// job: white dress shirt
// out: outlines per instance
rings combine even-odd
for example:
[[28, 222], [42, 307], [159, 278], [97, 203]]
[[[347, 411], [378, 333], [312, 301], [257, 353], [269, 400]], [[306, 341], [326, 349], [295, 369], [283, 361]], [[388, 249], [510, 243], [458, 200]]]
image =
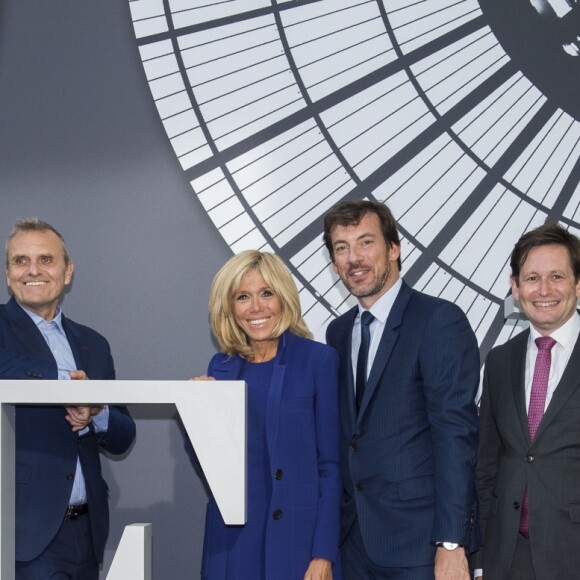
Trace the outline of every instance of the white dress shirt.
[[[370, 373], [386, 323], [388, 317], [402, 284], [401, 278], [399, 278], [392, 287], [373, 304], [369, 310], [374, 317], [369, 327], [370, 333], [370, 342], [367, 363], [367, 378]], [[357, 363], [361, 340], [361, 316], [365, 310], [359, 303], [359, 313], [355, 320], [352, 332], [352, 338], [351, 353], [354, 382], [356, 385], [356, 377]]]
[[[557, 342], [551, 350], [551, 362], [545, 406], [544, 410], [547, 409], [556, 388], [559, 383], [570, 358], [576, 342], [580, 333], [580, 316], [576, 312], [566, 323], [549, 335]], [[542, 335], [530, 324], [530, 334], [527, 348], [525, 374], [525, 385], [526, 411], [529, 406], [530, 397], [534, 371], [538, 350], [534, 340]]]

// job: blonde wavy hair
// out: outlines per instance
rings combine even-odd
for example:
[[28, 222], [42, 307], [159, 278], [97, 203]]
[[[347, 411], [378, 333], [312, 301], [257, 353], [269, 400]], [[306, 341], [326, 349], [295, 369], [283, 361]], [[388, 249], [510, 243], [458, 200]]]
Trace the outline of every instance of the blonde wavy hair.
[[281, 304], [281, 317], [272, 332], [271, 339], [277, 339], [287, 330], [301, 337], [312, 338], [312, 334], [303, 320], [297, 287], [288, 269], [280, 258], [272, 253], [253, 250], [246, 250], [230, 258], [215, 275], [210, 289], [209, 310], [211, 329], [219, 344], [221, 352], [231, 355], [238, 354], [247, 358], [253, 358], [254, 354], [247, 335], [236, 322], [233, 313], [233, 300], [235, 293], [239, 290], [243, 276], [253, 270], [258, 271], [272, 292], [279, 297]]

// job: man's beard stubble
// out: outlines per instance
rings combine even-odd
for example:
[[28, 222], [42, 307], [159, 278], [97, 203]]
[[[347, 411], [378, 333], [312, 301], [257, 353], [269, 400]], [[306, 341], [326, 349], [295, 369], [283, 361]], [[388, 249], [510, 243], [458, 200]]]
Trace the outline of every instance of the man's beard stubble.
[[[383, 275], [377, 278], [371, 286], [367, 288], [358, 288], [354, 287], [345, 280], [343, 279], [344, 284], [351, 294], [357, 298], [363, 298], [373, 296], [382, 292], [390, 277], [391, 267], [390, 263], [388, 263]], [[358, 268], [354, 267], [349, 269], [349, 271], [360, 269]]]

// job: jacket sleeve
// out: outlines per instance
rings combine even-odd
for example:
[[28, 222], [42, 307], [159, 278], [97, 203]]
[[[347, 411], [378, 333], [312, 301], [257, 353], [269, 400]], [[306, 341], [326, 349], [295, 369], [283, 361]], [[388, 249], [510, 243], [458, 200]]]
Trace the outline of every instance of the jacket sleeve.
[[112, 454], [121, 454], [128, 450], [135, 438], [136, 432], [135, 424], [126, 407], [122, 406], [109, 406], [109, 421], [107, 430], [97, 434], [97, 441], [100, 447]]
[[421, 341], [420, 360], [433, 452], [433, 466], [435, 478], [435, 512], [431, 543], [446, 541], [462, 544], [471, 552], [477, 548], [479, 531], [475, 529], [476, 505], [475, 464], [476, 460], [478, 420], [475, 399], [479, 382], [479, 352], [476, 338], [463, 312], [456, 305], [446, 302], [435, 308], [426, 324]]
[[[478, 489], [480, 501], [482, 538], [485, 538], [485, 528], [491, 505], [495, 484], [495, 478], [499, 453], [501, 446], [501, 441], [492, 412], [490, 400], [490, 390], [489, 376], [490, 360], [493, 356], [493, 350], [486, 360], [484, 373], [482, 397], [480, 405], [479, 428], [479, 448], [476, 472]], [[479, 551], [472, 559], [471, 563], [474, 568], [481, 568], [483, 564], [483, 543]]]
[[[124, 405], [110, 405], [108, 427], [106, 431], [97, 433], [97, 442], [100, 447], [111, 454], [121, 454], [128, 450], [135, 438], [136, 432], [136, 426], [127, 409]], [[104, 362], [92, 361], [90, 370], [88, 370], [89, 378], [104, 380], [114, 380], [116, 376], [115, 368], [108, 341], [99, 335], [98, 340], [102, 350], [103, 356], [97, 360]]]
[[323, 558], [336, 562], [338, 555], [339, 532], [340, 526], [340, 500], [342, 489], [339, 468], [339, 443], [338, 372], [339, 359], [335, 349], [324, 348], [325, 355], [316, 367], [315, 374], [315, 420], [320, 490], [316, 525], [314, 535], [312, 553], [313, 558]]

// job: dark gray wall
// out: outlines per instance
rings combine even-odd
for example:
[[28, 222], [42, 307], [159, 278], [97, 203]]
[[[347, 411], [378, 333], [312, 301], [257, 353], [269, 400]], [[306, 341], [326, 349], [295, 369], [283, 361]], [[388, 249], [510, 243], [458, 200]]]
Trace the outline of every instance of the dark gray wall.
[[[102, 332], [112, 344], [118, 379], [185, 379], [204, 370], [214, 349], [207, 323], [207, 296], [212, 275], [231, 253], [195, 197], [172, 151], [152, 101], [137, 52], [127, 2], [79, 2], [75, 0], [0, 0], [0, 238], [4, 241], [17, 217], [37, 216], [54, 224], [64, 235], [76, 265], [75, 279], [63, 306], [67, 315]], [[157, 580], [197, 578], [203, 530], [204, 490], [192, 468], [173, 408], [132, 407], [138, 429], [137, 444], [123, 461], [105, 461], [104, 469], [111, 488], [112, 527], [103, 579], [124, 524], [136, 522], [154, 523], [154, 576]], [[2, 290], [0, 301], [7, 299], [7, 290]]]

